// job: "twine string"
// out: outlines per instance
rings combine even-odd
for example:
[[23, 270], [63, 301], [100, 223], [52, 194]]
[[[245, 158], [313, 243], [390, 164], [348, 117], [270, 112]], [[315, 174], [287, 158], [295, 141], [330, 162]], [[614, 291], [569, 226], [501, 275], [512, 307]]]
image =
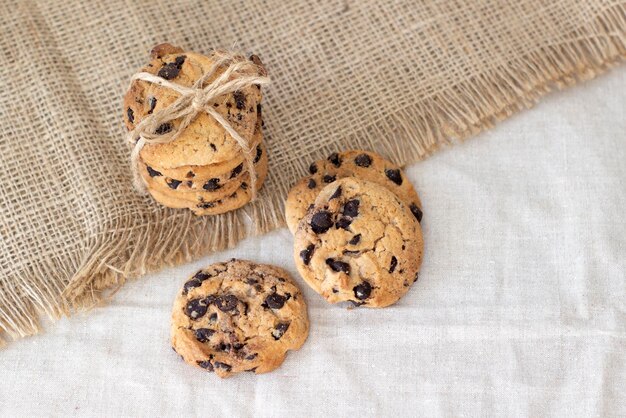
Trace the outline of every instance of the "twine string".
[[[256, 143], [252, 144], [238, 133], [227, 120], [216, 111], [210, 103], [219, 97], [253, 85], [267, 85], [270, 81], [268, 77], [260, 75], [247, 75], [246, 70], [253, 69], [258, 74], [260, 69], [256, 64], [246, 60], [236, 59], [240, 56], [221, 52], [208, 70], [190, 87], [174, 83], [156, 75], [145, 72], [140, 72], [131, 77], [131, 84], [138, 80], [146, 81], [177, 92], [181, 95], [168, 107], [154, 112], [141, 120], [127, 136], [128, 141], [134, 145], [131, 155], [131, 164], [134, 186], [140, 193], [145, 194], [147, 190], [138, 170], [138, 162], [141, 149], [147, 144], [163, 144], [173, 142], [190, 125], [200, 112], [204, 112], [212, 117], [236, 142], [244, 156], [246, 169], [250, 177], [251, 200], [256, 199], [256, 187], [257, 177], [254, 165]], [[229, 66], [207, 86], [203, 85], [224, 65]], [[168, 133], [157, 134], [160, 126], [169, 123], [171, 128]], [[174, 120], [181, 120], [177, 127], [171, 124]]]

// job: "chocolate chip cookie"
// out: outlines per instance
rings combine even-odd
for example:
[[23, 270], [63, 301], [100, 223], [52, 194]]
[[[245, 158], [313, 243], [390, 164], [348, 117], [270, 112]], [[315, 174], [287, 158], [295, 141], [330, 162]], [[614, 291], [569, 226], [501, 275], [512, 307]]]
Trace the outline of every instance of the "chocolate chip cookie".
[[310, 165], [309, 170], [310, 175], [303, 178], [293, 186], [288, 195], [285, 206], [287, 226], [294, 234], [298, 223], [302, 219], [320, 191], [328, 184], [345, 177], [354, 177], [369, 181], [386, 187], [406, 203], [417, 220], [421, 222], [422, 216], [421, 202], [415, 190], [409, 181], [405, 177], [399, 167], [377, 154], [370, 151], [356, 150], [351, 150], [343, 152], [331, 154], [327, 159], [314, 162]]
[[[214, 118], [204, 112], [200, 113], [174, 142], [159, 144], [147, 144], [141, 150], [140, 157], [148, 165], [169, 169], [189, 165], [207, 165], [233, 160], [239, 156], [240, 148], [236, 142]], [[215, 52], [205, 56], [165, 44], [153, 48], [151, 62], [141, 70], [161, 77], [172, 82], [189, 87], [210, 69], [217, 56]], [[252, 138], [257, 122], [258, 106], [261, 101], [261, 90], [256, 86], [249, 86], [235, 92], [218, 97], [211, 105], [243, 138]], [[169, 106], [180, 96], [177, 92], [159, 85], [140, 80], [135, 80], [124, 97], [124, 120], [129, 131], [146, 116]], [[157, 132], [166, 133], [177, 127], [180, 120], [159, 127]], [[224, 72], [226, 67], [217, 70], [207, 83], [212, 82]], [[255, 62], [255, 71], [258, 75], [265, 74], [265, 68]]]
[[276, 267], [234, 259], [224, 263], [217, 263], [199, 271], [185, 283], [174, 304], [172, 319], [172, 347], [188, 363], [222, 377], [245, 371], [259, 374], [271, 371], [280, 366], [289, 350], [298, 350], [306, 340], [309, 328], [306, 304], [302, 294], [287, 272]]
[[[172, 177], [167, 171], [148, 166], [143, 161], [139, 160], [138, 165], [139, 173], [150, 190], [155, 189], [167, 194], [171, 194], [171, 190], [175, 190], [179, 192], [197, 192], [211, 194], [217, 197], [222, 197], [236, 190], [244, 179], [246, 173], [245, 166], [243, 162], [235, 166], [231, 170], [221, 174], [216, 174], [206, 179], [196, 177], [193, 171], [189, 171], [190, 175], [186, 175], [179, 177]], [[254, 162], [255, 169], [258, 171], [267, 169], [267, 152], [264, 143], [260, 143], [256, 148], [256, 155]], [[184, 199], [185, 197], [176, 192], [178, 198]]]
[[386, 188], [376, 183], [349, 177], [345, 177], [324, 187], [315, 200], [314, 206], [300, 222], [295, 232], [294, 259], [299, 272], [307, 283], [331, 303], [350, 301], [357, 305], [373, 307], [384, 307], [394, 303], [403, 296], [417, 279], [423, 255], [423, 242], [420, 224], [406, 203]]
[[[148, 189], [151, 195], [157, 202], [167, 207], [174, 208], [185, 208], [190, 209], [195, 214], [200, 216], [222, 214], [240, 208], [250, 202], [252, 195], [252, 190], [248, 179], [249, 175], [245, 174], [237, 190], [228, 195], [224, 196], [220, 194], [206, 193], [189, 193], [193, 197], [187, 198], [181, 197], [182, 193], [165, 193], [164, 191], [153, 188]], [[267, 155], [264, 153], [257, 166], [257, 179], [256, 186], [257, 192], [262, 187], [267, 175]]]

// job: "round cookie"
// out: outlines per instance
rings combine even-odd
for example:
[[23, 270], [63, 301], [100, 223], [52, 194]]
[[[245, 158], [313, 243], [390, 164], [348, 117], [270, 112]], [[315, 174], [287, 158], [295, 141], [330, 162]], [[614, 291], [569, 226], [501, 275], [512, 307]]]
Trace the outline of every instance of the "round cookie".
[[[147, 144], [140, 152], [141, 159], [149, 165], [168, 169], [188, 165], [205, 165], [218, 163], [235, 159], [240, 149], [236, 142], [213, 117], [201, 111], [194, 120], [175, 141], [163, 144]], [[185, 52], [168, 44], [162, 44], [153, 49], [151, 62], [140, 71], [158, 75], [172, 82], [189, 87], [209, 69], [216, 58], [216, 51], [207, 56], [191, 52]], [[127, 127], [130, 131], [147, 115], [168, 107], [180, 96], [177, 92], [147, 81], [135, 80], [124, 97], [124, 119]], [[257, 117], [257, 106], [261, 100], [260, 86], [249, 86], [238, 91], [218, 97], [211, 105], [244, 138], [253, 138]], [[265, 75], [265, 70], [259, 61], [247, 61], [241, 56], [241, 61], [249, 62], [249, 68], [245, 70], [246, 74]], [[166, 133], [179, 124], [179, 120], [160, 126], [158, 131]], [[222, 74], [226, 67], [217, 70], [207, 83], [209, 83]]]
[[370, 151], [356, 150], [350, 150], [344, 152], [331, 154], [327, 159], [317, 161], [311, 164], [309, 168], [310, 175], [303, 178], [292, 187], [286, 200], [285, 207], [286, 222], [290, 231], [294, 233], [299, 222], [305, 215], [318, 194], [324, 186], [338, 179], [346, 177], [355, 177], [379, 184], [389, 189], [408, 205], [416, 218], [420, 221], [422, 217], [421, 202], [415, 190], [409, 181], [404, 177], [401, 168], [377, 154]]
[[355, 304], [373, 307], [383, 307], [393, 304], [405, 294], [417, 277], [423, 254], [423, 241], [420, 225], [406, 204], [389, 190], [375, 183], [350, 177], [346, 177], [326, 186], [319, 194], [312, 209], [300, 222], [295, 234], [294, 259], [299, 272], [307, 283], [330, 303], [351, 301]]
[[[167, 207], [174, 208], [188, 208], [195, 214], [199, 216], [210, 215], [214, 215], [224, 213], [238, 209], [250, 202], [252, 195], [248, 182], [244, 181], [237, 190], [230, 195], [215, 201], [203, 201], [193, 202], [186, 200], [182, 200], [162, 193], [156, 190], [148, 189], [149, 192], [154, 199], [161, 204]], [[261, 189], [266, 178], [267, 170], [262, 170], [257, 172], [257, 191]]]
[[308, 336], [309, 324], [306, 304], [302, 293], [286, 271], [277, 267], [233, 259], [224, 263], [217, 263], [199, 271], [185, 283], [174, 303], [171, 328], [173, 349], [188, 363], [223, 377], [245, 371], [259, 374], [269, 372], [280, 366], [289, 350], [299, 350]]
[[[163, 183], [158, 183], [154, 180], [163, 176], [157, 176], [151, 177], [156, 173], [148, 171], [145, 167], [140, 169], [141, 175], [150, 193], [157, 192], [162, 196], [166, 196], [172, 199], [183, 202], [188, 202], [192, 205], [202, 202], [214, 202], [231, 196], [240, 189], [243, 184], [249, 184], [250, 177], [248, 173], [236, 179], [227, 182], [216, 189], [210, 188], [206, 190], [192, 190], [180, 191], [172, 187], [166, 186], [171, 184], [179, 186], [181, 185], [167, 180]], [[255, 169], [257, 176], [257, 183], [264, 181], [263, 180], [267, 174], [268, 164], [267, 152], [261, 152], [257, 161], [255, 158]]]
[[[187, 175], [180, 177], [172, 177], [167, 171], [148, 166], [140, 160], [138, 162], [138, 170], [144, 181], [149, 187], [164, 191], [174, 190], [177, 192], [208, 192], [217, 196], [223, 196], [235, 190], [239, 185], [246, 171], [244, 161], [236, 165], [230, 170], [222, 174], [217, 174], [205, 179], [196, 177], [190, 170], [191, 175]], [[262, 156], [266, 151], [265, 145], [261, 142], [256, 148], [255, 164], [262, 164]]]
[[[168, 169], [166, 169], [158, 165], [151, 167], [154, 170], [160, 172], [163, 176], [175, 179], [188, 181], [189, 180], [196, 182], [203, 182], [217, 178], [223, 183], [225, 180], [230, 179], [238, 172], [242, 172], [245, 164], [245, 160], [241, 152], [237, 158], [219, 163], [206, 165], [189, 165]], [[255, 147], [263, 143], [262, 120], [260, 113], [261, 103], [257, 107], [258, 118], [253, 140], [250, 147]]]

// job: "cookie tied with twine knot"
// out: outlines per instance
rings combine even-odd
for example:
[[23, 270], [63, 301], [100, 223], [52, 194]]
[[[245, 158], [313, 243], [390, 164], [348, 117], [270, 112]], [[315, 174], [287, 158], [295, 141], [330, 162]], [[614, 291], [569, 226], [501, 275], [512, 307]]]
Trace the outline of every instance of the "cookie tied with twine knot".
[[245, 167], [250, 177], [251, 200], [256, 198], [257, 175], [254, 166], [257, 144], [251, 143], [249, 139], [242, 137], [224, 117], [213, 108], [212, 103], [222, 96], [235, 93], [246, 87], [268, 85], [270, 81], [260, 61], [253, 56], [250, 60], [241, 54], [216, 49], [211, 55], [212, 65], [190, 87], [179, 84], [160, 76], [143, 71], [132, 76], [130, 85], [139, 80], [155, 84], [178, 93], [179, 97], [167, 107], [153, 112], [141, 119], [127, 135], [127, 140], [134, 146], [131, 155], [131, 168], [133, 175], [133, 181], [136, 191], [146, 195], [147, 189], [138, 170], [138, 162], [141, 150], [147, 144], [164, 144], [174, 142], [202, 111], [215, 120], [236, 142], [244, 158]]

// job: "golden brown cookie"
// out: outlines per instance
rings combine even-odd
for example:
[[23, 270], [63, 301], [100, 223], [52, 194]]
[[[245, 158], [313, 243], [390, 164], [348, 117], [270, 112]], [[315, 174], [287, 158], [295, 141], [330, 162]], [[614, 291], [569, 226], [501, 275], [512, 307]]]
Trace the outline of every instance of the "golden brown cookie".
[[305, 215], [318, 194], [324, 186], [338, 179], [346, 177], [354, 177], [382, 185], [394, 193], [407, 204], [419, 222], [422, 217], [421, 202], [414, 188], [404, 175], [399, 167], [377, 154], [370, 151], [356, 150], [343, 151], [345, 152], [331, 154], [327, 159], [317, 161], [311, 164], [309, 168], [310, 175], [305, 177], [296, 183], [289, 192], [285, 205], [286, 222], [290, 231], [294, 233], [299, 222]]
[[[147, 189], [154, 199], [161, 204], [167, 207], [174, 208], [186, 208], [191, 209], [194, 214], [201, 216], [225, 213], [240, 208], [250, 202], [252, 195], [250, 185], [244, 181], [237, 190], [230, 195], [219, 199], [215, 201], [208, 201], [202, 200], [196, 201], [183, 200], [164, 194], [159, 191], [152, 189]], [[261, 189], [266, 178], [267, 173], [267, 169], [257, 171], [257, 183], [256, 185], [257, 191]]]
[[[164, 176], [172, 179], [185, 180], [185, 181], [192, 180], [195, 182], [205, 182], [212, 179], [219, 179], [220, 183], [224, 183], [227, 179], [232, 179], [244, 170], [245, 160], [241, 152], [237, 158], [219, 163], [207, 165], [189, 165], [168, 169], [155, 165], [150, 168], [159, 172]], [[263, 145], [263, 139], [261, 111], [261, 103], [257, 107], [258, 116], [254, 136], [250, 146], [257, 149], [257, 153], [263, 152], [257, 148], [260, 144], [265, 151], [265, 145]]]
[[[149, 191], [154, 197], [156, 192], [161, 196], [168, 197], [177, 201], [189, 203], [190, 207], [197, 207], [198, 203], [203, 203], [207, 207], [206, 203], [221, 201], [220, 203], [228, 201], [233, 205], [237, 192], [243, 187], [243, 192], [238, 194], [239, 200], [244, 201], [246, 197], [250, 197], [249, 188], [246, 186], [250, 184], [250, 177], [247, 172], [242, 176], [227, 182], [217, 188], [213, 187], [198, 190], [188, 189], [182, 191], [168, 185], [172, 184], [171, 179], [162, 184], [154, 180], [163, 177], [156, 175], [146, 169], [141, 169], [140, 173]], [[255, 166], [257, 177], [257, 184], [262, 183], [267, 174], [268, 166], [267, 152], [262, 152], [256, 161]], [[257, 189], [261, 186], [257, 185]]]
[[346, 176], [324, 187], [316, 199], [312, 210], [301, 220], [295, 233], [294, 258], [299, 272], [307, 283], [331, 303], [350, 301], [357, 305], [372, 307], [384, 307], [392, 304], [402, 297], [417, 278], [423, 255], [423, 242], [420, 224], [407, 205], [388, 189], [375, 183]]
[[[240, 148], [236, 142], [213, 117], [202, 111], [175, 141], [163, 144], [147, 144], [141, 150], [140, 157], [148, 166], [157, 166], [166, 169], [190, 165], [209, 165], [237, 159]], [[157, 75], [170, 81], [188, 87], [192, 86], [211, 66], [216, 58], [215, 53], [205, 56], [163, 44], [153, 50], [151, 62], [142, 71]], [[211, 105], [242, 137], [252, 139], [257, 119], [257, 106], [261, 101], [260, 86], [249, 86], [233, 93], [220, 96]], [[179, 93], [161, 86], [137, 79], [132, 84], [124, 99], [124, 113], [126, 126], [130, 130], [147, 115], [169, 106], [179, 97]], [[180, 124], [178, 120], [169, 124], [161, 125], [156, 132], [167, 133]], [[257, 65], [252, 67], [256, 75], [265, 74], [265, 69], [261, 66]], [[209, 83], [224, 72], [225, 67], [218, 70], [214, 76], [208, 80]]]
[[280, 366], [289, 350], [299, 350], [308, 336], [309, 324], [305, 300], [298, 287], [286, 271], [273, 266], [232, 259], [225, 263], [217, 263], [199, 271], [185, 283], [174, 304], [172, 318], [172, 347], [188, 363], [223, 377], [245, 371], [259, 374], [271, 371]]
[[[216, 173], [207, 178], [198, 177], [194, 171], [188, 171], [185, 175], [178, 177], [171, 176], [171, 170], [164, 170], [154, 167], [150, 167], [140, 160], [138, 162], [138, 170], [145, 183], [148, 187], [167, 192], [168, 189], [180, 192], [209, 192], [217, 196], [224, 195], [235, 190], [241, 182], [244, 174], [246, 173], [244, 161], [232, 166], [230, 170], [223, 173]], [[267, 152], [264, 144], [260, 143], [256, 149], [256, 155], [253, 161], [258, 170], [258, 164], [265, 164], [262, 160], [263, 155]], [[195, 166], [205, 173], [209, 173], [203, 169], [209, 166]], [[225, 167], [229, 164], [219, 164]]]

